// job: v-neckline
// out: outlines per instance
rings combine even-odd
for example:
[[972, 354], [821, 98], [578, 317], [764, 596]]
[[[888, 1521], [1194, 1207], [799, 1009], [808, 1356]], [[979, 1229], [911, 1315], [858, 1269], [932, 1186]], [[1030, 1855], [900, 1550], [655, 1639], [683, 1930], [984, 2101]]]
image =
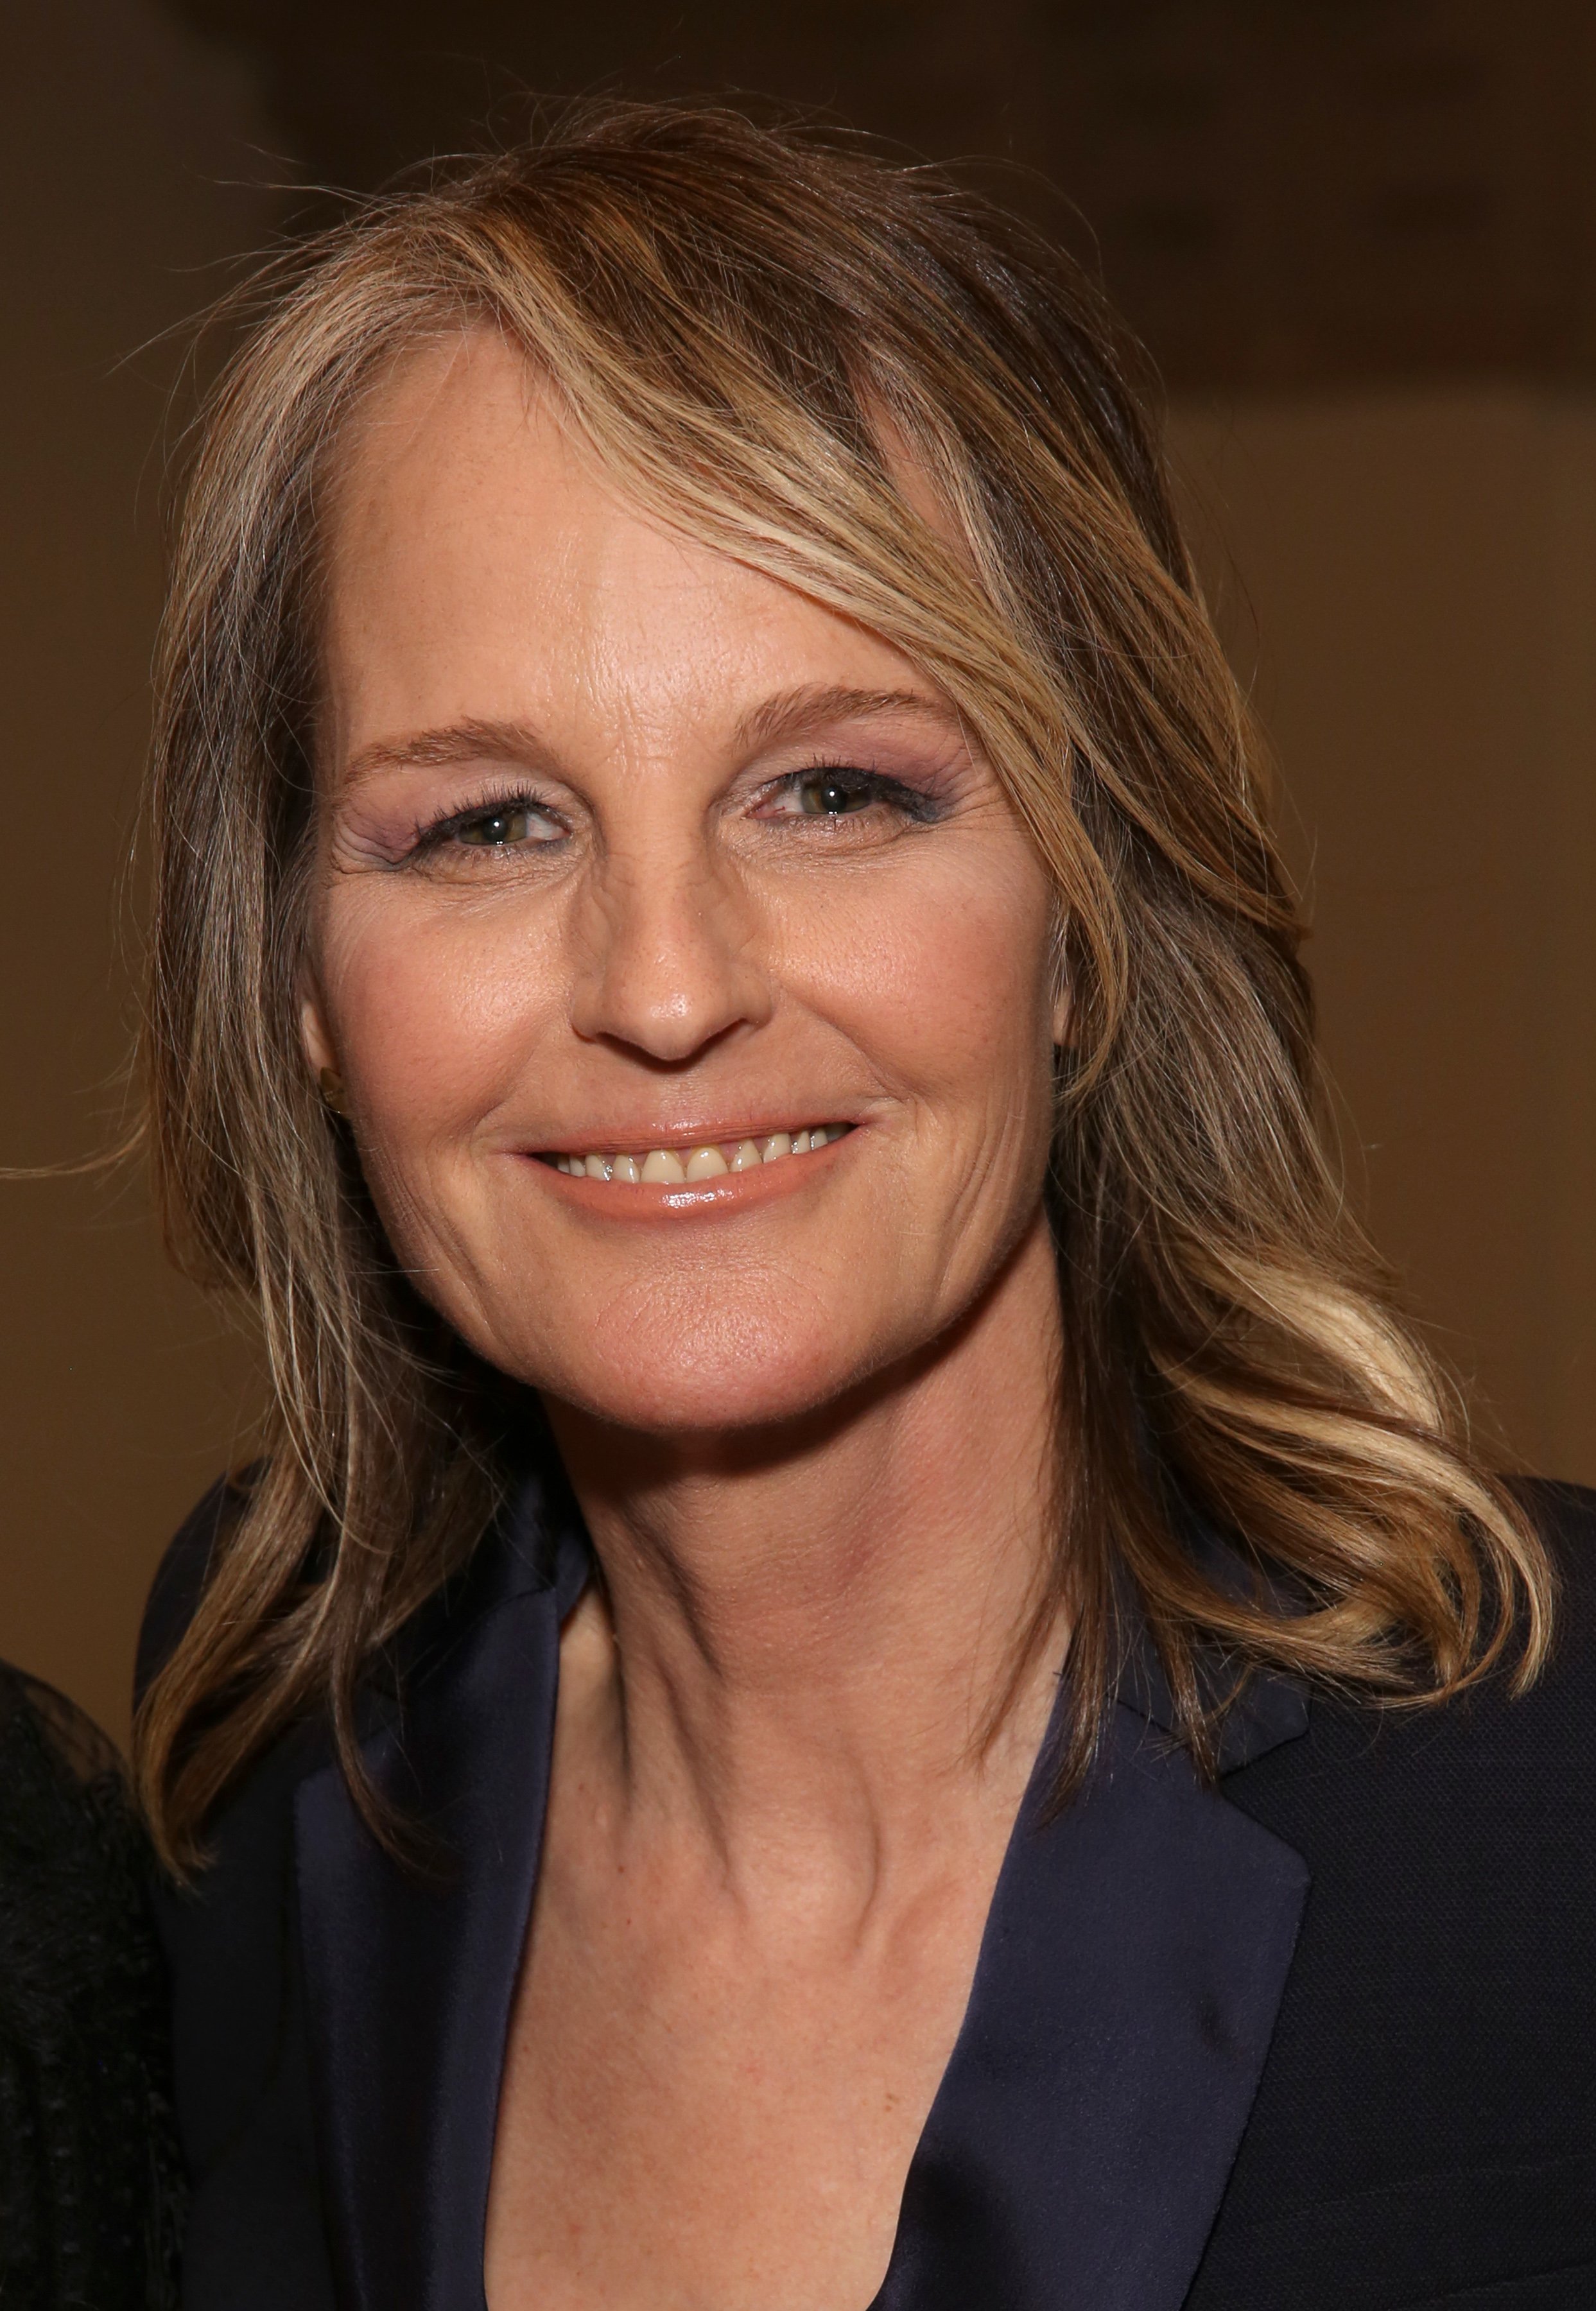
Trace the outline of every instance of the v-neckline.
[[[856, 2311], [911, 2311], [911, 2300], [894, 2291], [894, 2277], [904, 2261], [905, 2212], [927, 2140], [969, 2030], [1005, 1879], [1014, 1866], [1016, 1847], [1022, 1836], [1039, 1827], [1048, 1809], [1050, 1759], [1057, 1760], [1064, 1697], [1061, 1672], [1056, 1672], [1057, 1689], [1007, 1836], [979, 1942], [960, 2024], [904, 2175], [892, 2248], [880, 2288]], [[563, 1523], [556, 1544], [554, 1581], [555, 1645], [553, 1676], [553, 1708], [557, 1718], [561, 1675], [560, 1648], [566, 1625], [591, 1585], [595, 1561], [590, 1544], [574, 1522]], [[517, 1984], [528, 1945], [546, 1836], [552, 1775], [545, 1779], [543, 1812], [536, 1831], [537, 1856], [524, 1925]], [[489, 2311], [485, 2271], [487, 2205], [484, 2200], [481, 2288], [475, 2311]], [[502, 2093], [508, 2033], [499, 2068], [499, 2096]], [[956, 2311], [968, 2311], [972, 2297], [962, 2297]], [[911, 2310], [920, 2311], [917, 2298]]]
[[[1307, 1880], [1301, 1859], [1197, 1778], [1187, 1755], [1161, 1731], [1156, 1681], [1112, 1705], [1095, 1770], [1069, 1806], [1052, 1816], [1045, 1801], [1058, 1705], [1029, 1777], [995, 1884], [963, 2019], [905, 2177], [893, 2252], [870, 2311], [968, 2311], [972, 2300], [1001, 2301], [1008, 2311], [1176, 2311], [1196, 2267], [1245, 2123], [1288, 1967]], [[310, 1777], [297, 1804], [302, 1937], [333, 2223], [358, 2311], [487, 2311], [483, 2257], [497, 2112], [509, 2028], [541, 1863], [563, 1626], [590, 1577], [589, 1545], [560, 1487], [536, 1486], [442, 1631], [398, 1722], [376, 1736], [366, 1754], [378, 1784], [423, 1813], [455, 1844], [460, 1867], [447, 1885], [407, 1879], [359, 1822], [335, 1767]], [[1245, 1721], [1239, 1740], [1247, 1757], [1304, 1729], [1301, 1700], [1285, 1687]]]

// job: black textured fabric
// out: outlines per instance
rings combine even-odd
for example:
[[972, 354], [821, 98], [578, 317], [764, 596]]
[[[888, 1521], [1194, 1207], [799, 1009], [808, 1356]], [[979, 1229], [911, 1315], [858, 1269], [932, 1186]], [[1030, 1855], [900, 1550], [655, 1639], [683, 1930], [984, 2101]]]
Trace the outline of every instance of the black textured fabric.
[[128, 1806], [117, 1752], [87, 1720], [50, 1689], [0, 1666], [0, 2304], [5, 2311], [165, 2311], [175, 2303], [181, 2191], [170, 2095], [170, 2042], [164, 1973], [149, 1914], [150, 1856]]

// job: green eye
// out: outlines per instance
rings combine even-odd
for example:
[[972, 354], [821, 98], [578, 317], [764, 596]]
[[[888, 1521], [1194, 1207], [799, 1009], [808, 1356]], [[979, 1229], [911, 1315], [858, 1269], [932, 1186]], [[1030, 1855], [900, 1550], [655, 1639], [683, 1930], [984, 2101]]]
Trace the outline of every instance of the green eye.
[[456, 839], [462, 843], [477, 847], [506, 847], [524, 842], [530, 837], [531, 814], [525, 807], [510, 807], [475, 816], [462, 823], [456, 831]]
[[819, 774], [804, 781], [798, 789], [800, 810], [804, 815], [840, 815], [856, 812], [868, 806], [873, 798], [869, 790], [862, 786], [848, 784], [833, 776]]

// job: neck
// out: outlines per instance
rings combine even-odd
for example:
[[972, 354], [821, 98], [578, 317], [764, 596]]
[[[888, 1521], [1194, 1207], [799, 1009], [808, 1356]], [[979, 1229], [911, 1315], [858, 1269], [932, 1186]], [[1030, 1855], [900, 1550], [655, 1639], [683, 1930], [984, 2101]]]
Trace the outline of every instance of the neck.
[[783, 1850], [812, 1876], [818, 1856], [850, 1854], [877, 1877], [892, 1849], [909, 1850], [952, 1805], [1016, 1799], [1045, 1724], [1062, 1636], [1052, 1600], [1060, 1316], [1051, 1240], [1039, 1223], [969, 1316], [911, 1369], [887, 1374], [849, 1404], [774, 1438], [658, 1439], [622, 1433], [559, 1406], [550, 1415], [604, 1574], [571, 1661], [621, 1818], [703, 1832], [728, 1869], [783, 1869]]

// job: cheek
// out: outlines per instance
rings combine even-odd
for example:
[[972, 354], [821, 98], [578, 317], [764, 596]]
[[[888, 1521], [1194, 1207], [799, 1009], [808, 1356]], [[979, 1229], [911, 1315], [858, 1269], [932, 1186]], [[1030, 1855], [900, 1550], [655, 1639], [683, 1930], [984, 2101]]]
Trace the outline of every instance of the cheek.
[[850, 911], [847, 923], [817, 920], [790, 927], [793, 980], [867, 1057], [885, 1089], [940, 1109], [951, 1126], [963, 1117], [980, 1129], [995, 1109], [1013, 1116], [1051, 1086], [1051, 898], [1045, 880], [1026, 852], [993, 862], [986, 874], [929, 875], [883, 886]]
[[403, 1159], [404, 1152], [483, 1117], [510, 1092], [527, 1065], [528, 1052], [558, 1009], [554, 960], [524, 920], [511, 921], [509, 909], [458, 910], [442, 920], [357, 893], [328, 911], [318, 964], [343, 1073], [362, 1122], [380, 1156]]

